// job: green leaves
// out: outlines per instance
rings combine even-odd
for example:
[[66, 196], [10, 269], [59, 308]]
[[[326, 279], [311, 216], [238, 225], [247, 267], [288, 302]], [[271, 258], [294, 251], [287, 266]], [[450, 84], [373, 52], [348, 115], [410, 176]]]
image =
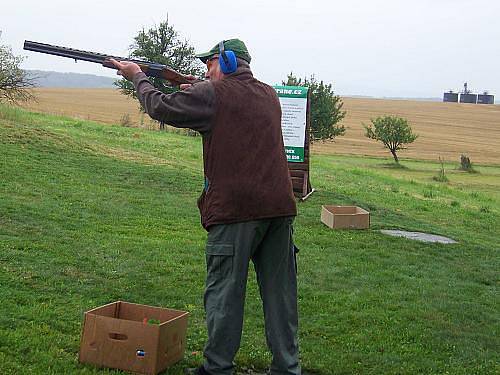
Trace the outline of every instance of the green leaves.
[[406, 148], [405, 145], [413, 142], [417, 139], [418, 135], [414, 134], [407, 120], [403, 118], [395, 116], [383, 116], [371, 120], [372, 124], [367, 126], [363, 124], [366, 131], [365, 136], [372, 139], [382, 142], [386, 148], [388, 148], [392, 154], [396, 162], [398, 162], [397, 151]]
[[28, 90], [34, 86], [33, 80], [37, 77], [29, 77], [27, 73], [19, 67], [23, 60], [23, 57], [14, 55], [10, 46], [0, 45], [0, 102], [6, 102], [14, 104], [34, 99], [33, 94]]
[[283, 81], [283, 85], [309, 87], [310, 93], [311, 127], [309, 133], [311, 142], [319, 140], [330, 140], [345, 134], [345, 127], [338, 123], [345, 117], [346, 112], [342, 110], [343, 104], [342, 99], [333, 92], [331, 84], [326, 84], [322, 81], [317, 81], [313, 75], [310, 79], [298, 79], [291, 72], [287, 77], [287, 81]]
[[[147, 30], [144, 29], [138, 33], [130, 47], [130, 58], [144, 60], [166, 65], [170, 68], [184, 74], [202, 78], [203, 73], [202, 65], [195, 57], [194, 47], [192, 47], [187, 40], [182, 40], [177, 32], [167, 20]], [[125, 79], [121, 79], [115, 83], [123, 94], [137, 99], [133, 84]], [[160, 78], [150, 77], [149, 79], [157, 89], [167, 94], [177, 91], [177, 88], [167, 86], [165, 80]]]

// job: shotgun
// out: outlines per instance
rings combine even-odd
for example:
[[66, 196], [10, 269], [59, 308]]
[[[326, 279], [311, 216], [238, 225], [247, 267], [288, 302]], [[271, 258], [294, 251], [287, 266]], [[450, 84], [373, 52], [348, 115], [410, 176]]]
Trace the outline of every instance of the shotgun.
[[169, 68], [165, 65], [142, 60], [126, 58], [80, 50], [64, 47], [25, 40], [24, 45], [24, 50], [32, 51], [42, 53], [64, 57], [74, 59], [76, 63], [79, 60], [102, 64], [103, 66], [117, 70], [117, 68], [108, 60], [112, 58], [118, 61], [127, 61], [136, 63], [147, 76], [165, 79], [175, 86], [182, 84], [191, 84], [200, 81], [198, 80], [188, 79], [186, 76], [176, 71]]

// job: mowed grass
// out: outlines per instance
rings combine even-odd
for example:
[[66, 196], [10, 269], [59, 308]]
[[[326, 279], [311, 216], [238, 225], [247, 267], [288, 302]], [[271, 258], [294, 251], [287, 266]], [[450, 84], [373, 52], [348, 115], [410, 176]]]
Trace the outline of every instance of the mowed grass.
[[[0, 119], [0, 374], [79, 374], [120, 373], [77, 363], [83, 312], [116, 299], [190, 311], [187, 348], [184, 360], [166, 373], [182, 374], [184, 368], [199, 365], [206, 336], [203, 307], [205, 267], [204, 244], [206, 234], [200, 225], [195, 201], [202, 187], [201, 138], [100, 124], [85, 121], [32, 113], [1, 106]], [[295, 237], [299, 252], [299, 294], [301, 359], [305, 370], [323, 374], [491, 374], [499, 373], [499, 282], [500, 166], [477, 165], [475, 175], [457, 170], [458, 164], [445, 164], [449, 183], [434, 182], [440, 165], [431, 162], [403, 160], [399, 169], [387, 159], [346, 156], [312, 155], [312, 184], [317, 190], [308, 201], [299, 203]], [[255, 279], [250, 272], [242, 346], [236, 360], [239, 369], [253, 367], [263, 371], [271, 360], [265, 344], [262, 311]], [[321, 224], [319, 217], [322, 204], [355, 204], [371, 211], [371, 229], [360, 231], [334, 231]], [[453, 245], [429, 244], [381, 235], [380, 228], [396, 228], [450, 236], [459, 242]]]
[[[395, 100], [345, 97], [343, 101], [347, 116], [342, 122], [347, 129], [345, 136], [339, 137], [333, 142], [319, 143], [313, 146], [313, 152], [324, 154], [346, 154], [384, 157], [388, 154], [381, 144], [365, 137], [363, 123], [369, 124], [371, 118], [387, 115], [401, 116], [408, 119], [413, 129], [420, 136], [401, 156], [420, 160], [424, 159], [436, 162], [441, 158], [451, 162], [459, 162], [461, 154], [467, 154], [473, 162], [500, 164], [500, 105], [479, 105], [408, 100]], [[114, 89], [79, 89], [57, 88], [39, 88], [34, 91], [39, 101], [27, 103], [29, 109], [45, 113], [64, 115], [84, 120], [90, 120], [113, 124], [119, 124], [126, 116], [133, 127], [158, 128], [157, 123], [152, 123], [147, 116], [140, 113], [137, 101], [124, 96]]]

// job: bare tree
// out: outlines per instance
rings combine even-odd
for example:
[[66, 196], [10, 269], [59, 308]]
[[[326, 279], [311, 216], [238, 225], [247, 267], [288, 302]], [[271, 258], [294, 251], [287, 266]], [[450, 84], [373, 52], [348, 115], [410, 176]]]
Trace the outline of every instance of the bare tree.
[[0, 102], [7, 102], [12, 104], [16, 104], [30, 100], [35, 100], [34, 94], [31, 90], [35, 85], [35, 81], [36, 77], [30, 76], [27, 72], [20, 68], [20, 64], [25, 58], [21, 56], [15, 56], [9, 46], [3, 45], [0, 44]]

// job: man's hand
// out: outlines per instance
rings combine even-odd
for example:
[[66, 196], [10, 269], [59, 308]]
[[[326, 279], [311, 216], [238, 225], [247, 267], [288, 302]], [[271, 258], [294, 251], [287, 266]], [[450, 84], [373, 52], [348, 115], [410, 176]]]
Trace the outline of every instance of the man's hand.
[[132, 62], [126, 61], [120, 62], [113, 59], [108, 60], [115, 66], [118, 70], [117, 74], [121, 75], [128, 80], [131, 81], [135, 75], [141, 71], [140, 67], [136, 64]]
[[[180, 86], [179, 86], [181, 90], [184, 90], [192, 86], [192, 84], [188, 84], [190, 83], [186, 84], [180, 84]], [[187, 75], [186, 77], [188, 80], [197, 81], [197, 78], [195, 76], [191, 75]]]

